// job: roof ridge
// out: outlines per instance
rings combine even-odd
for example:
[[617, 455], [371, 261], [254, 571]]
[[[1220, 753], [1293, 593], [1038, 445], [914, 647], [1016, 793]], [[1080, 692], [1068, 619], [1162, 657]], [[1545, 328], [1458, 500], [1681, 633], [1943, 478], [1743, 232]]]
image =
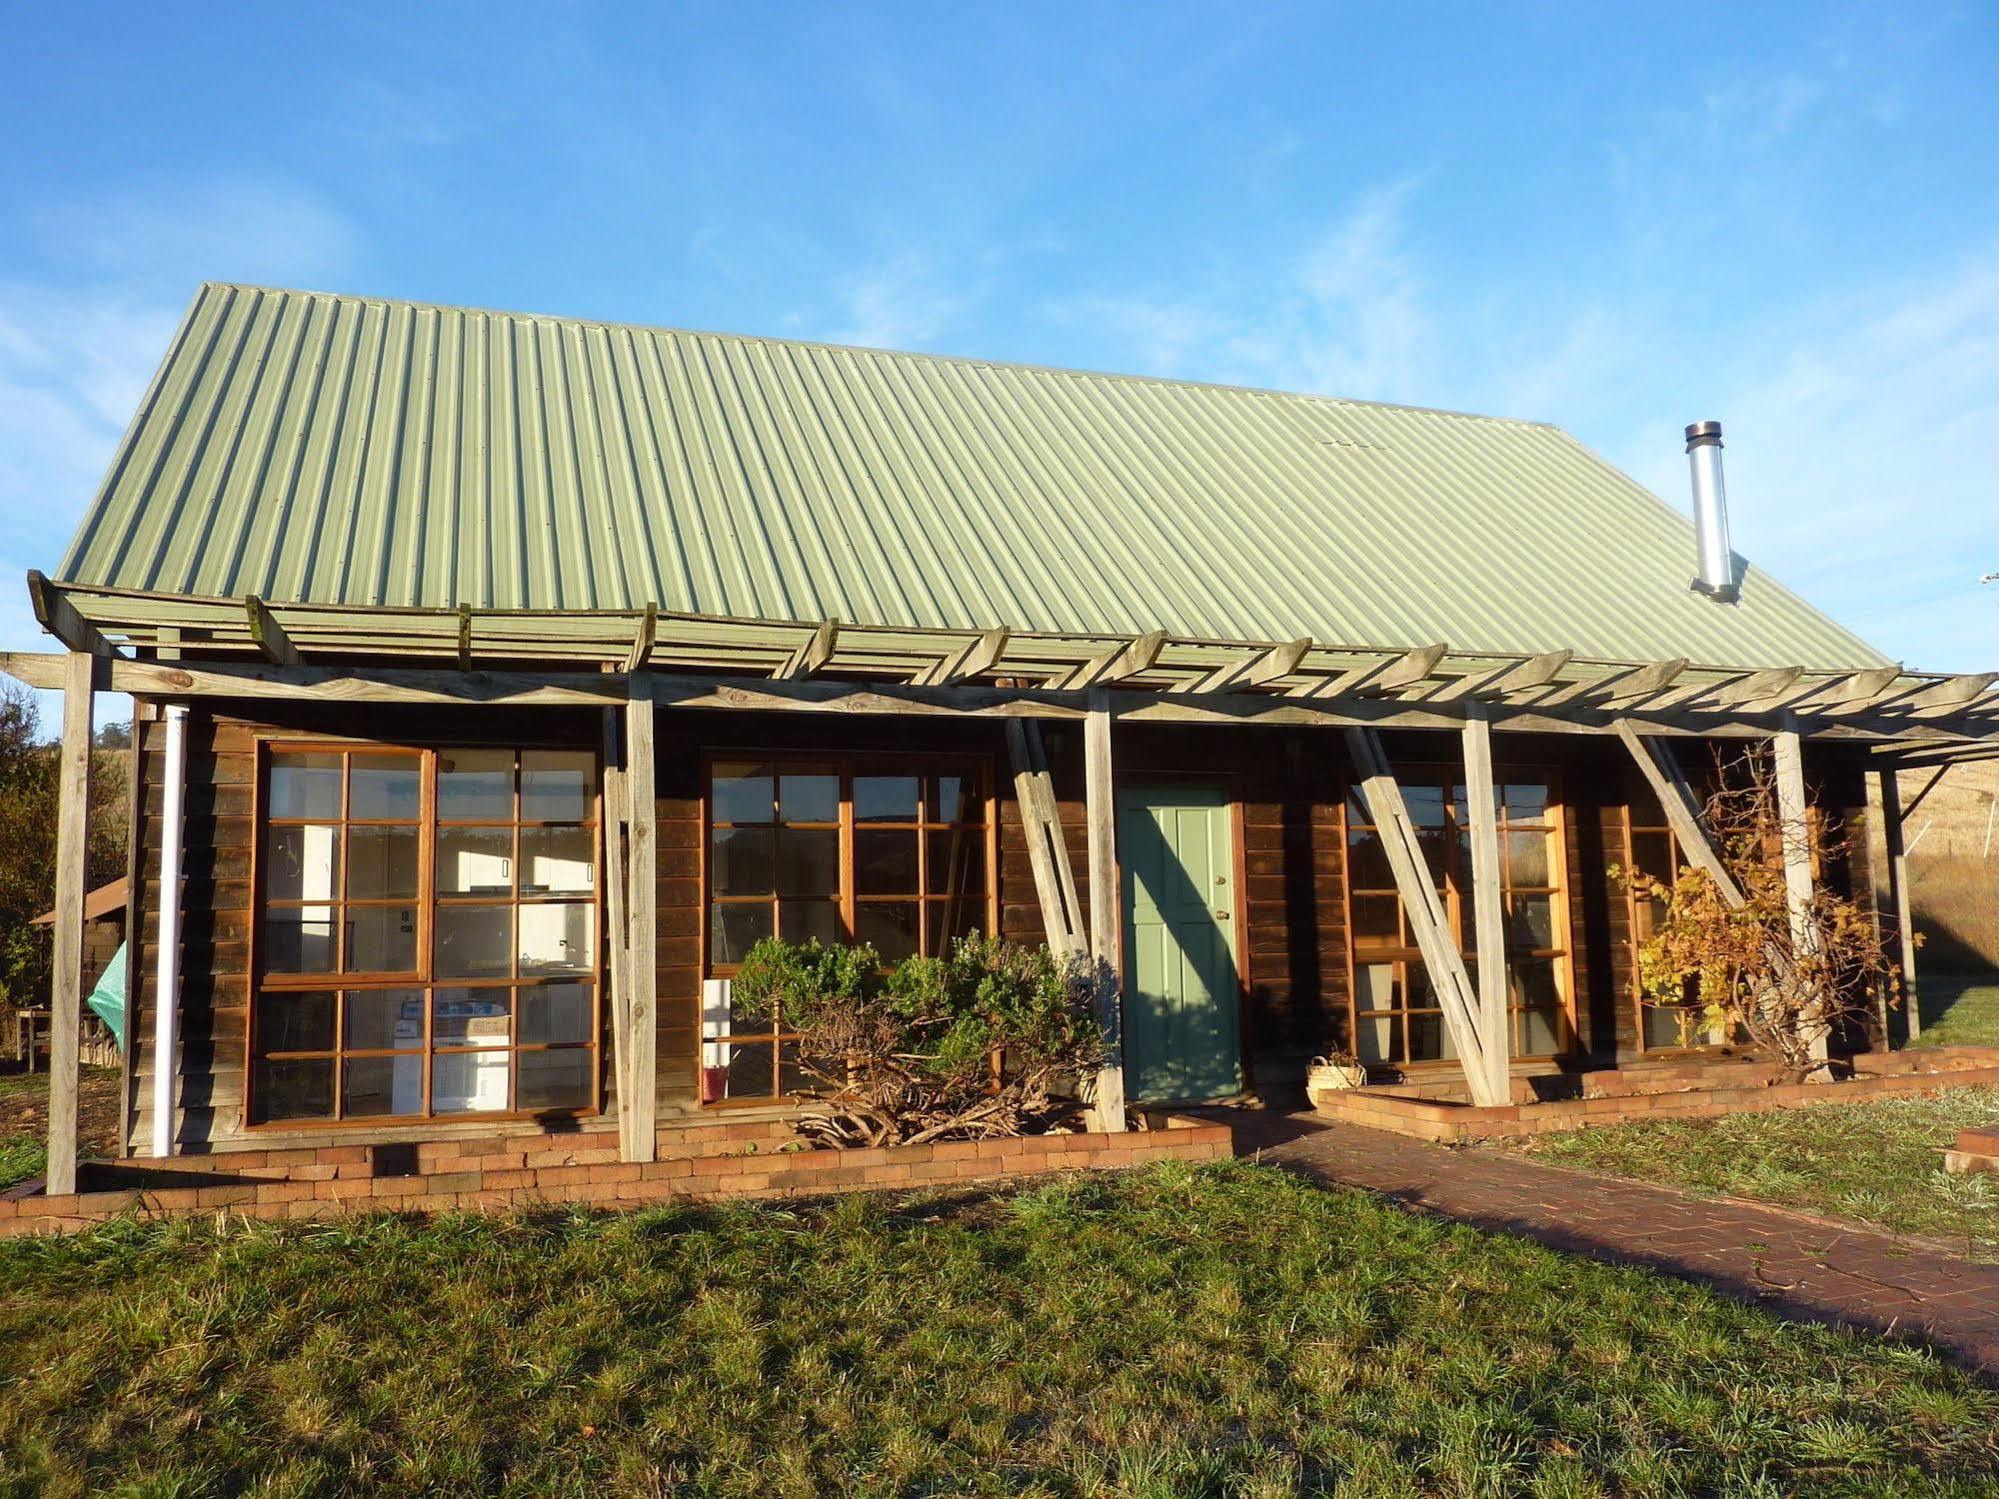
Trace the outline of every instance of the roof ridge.
[[334, 302], [377, 305], [623, 332], [639, 332], [864, 354], [978, 368], [994, 368], [1082, 379], [1140, 383], [1417, 414], [1514, 427], [1563, 431], [1557, 424], [1534, 419], [1288, 389], [1122, 371], [1045, 364], [972, 355], [951, 354], [813, 339], [444, 303], [419, 299], [275, 286], [249, 282], [203, 280], [201, 289], [326, 299]]

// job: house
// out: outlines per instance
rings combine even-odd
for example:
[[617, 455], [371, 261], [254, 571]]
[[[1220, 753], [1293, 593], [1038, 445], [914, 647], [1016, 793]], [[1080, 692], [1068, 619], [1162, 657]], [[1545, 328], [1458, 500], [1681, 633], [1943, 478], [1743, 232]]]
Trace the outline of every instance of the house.
[[[1691, 788], [1716, 749], [1772, 743], [1785, 794], [1873, 830], [1874, 857], [1798, 873], [1902, 904], [1894, 769], [1974, 753], [1999, 731], [1993, 680], [1907, 672], [1727, 549], [1716, 429], [1689, 429], [1702, 529], [1556, 428], [1531, 422], [1182, 382], [215, 284], [198, 292], [66, 557], [30, 582], [38, 617], [67, 653], [5, 658], [15, 677], [66, 692], [62, 983], [78, 983], [82, 785], [93, 692], [133, 693], [139, 759], [126, 1152], [153, 1158], [582, 1133], [637, 1163], [711, 1128], [782, 1121], [793, 1076], [785, 1035], [732, 1015], [727, 979], [759, 936], [869, 939], [886, 953], [929, 952], [974, 929], [1089, 957], [1120, 1049], [1095, 1089], [1102, 1128], [1122, 1130], [1128, 1101], [1210, 1099], [1295, 1084], [1312, 1056], [1350, 1049], [1379, 1080], [1504, 1101], [1514, 1078], [1639, 1059], [1688, 1043], [1641, 1002], [1633, 954], [1646, 917], [1608, 871], [1706, 858]], [[51, 1191], [74, 1181], [73, 1117], [52, 1124]]]

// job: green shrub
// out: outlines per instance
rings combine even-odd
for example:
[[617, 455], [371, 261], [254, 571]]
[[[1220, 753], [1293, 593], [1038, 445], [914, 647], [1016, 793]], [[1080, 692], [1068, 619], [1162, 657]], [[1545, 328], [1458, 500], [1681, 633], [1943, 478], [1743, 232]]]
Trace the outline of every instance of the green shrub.
[[974, 934], [956, 941], [948, 954], [886, 964], [873, 946], [829, 947], [765, 939], [750, 950], [734, 981], [733, 1000], [738, 1012], [797, 1034], [796, 1060], [815, 1086], [801, 1131], [828, 1144], [912, 1143], [928, 1139], [1014, 1134], [1044, 1130], [1075, 1111], [1075, 1101], [1058, 1096], [1063, 1082], [1089, 1070], [1102, 1052], [1088, 981], [1062, 968], [1045, 948], [1021, 946]]

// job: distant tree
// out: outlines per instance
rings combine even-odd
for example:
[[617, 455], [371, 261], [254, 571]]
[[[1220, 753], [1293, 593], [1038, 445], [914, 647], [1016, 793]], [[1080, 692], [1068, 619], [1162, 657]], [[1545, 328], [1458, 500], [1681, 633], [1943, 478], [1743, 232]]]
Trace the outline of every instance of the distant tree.
[[96, 746], [101, 749], [112, 750], [122, 750], [131, 748], [131, 735], [129, 726], [122, 722], [115, 721], [106, 724], [98, 729], [95, 738]]
[[[0, 1005], [23, 1006], [41, 1003], [48, 995], [50, 943], [48, 929], [33, 927], [31, 919], [53, 906], [58, 816], [59, 747], [42, 741], [39, 713], [33, 695], [13, 683], [0, 683]], [[125, 868], [129, 749], [94, 751], [86, 881], [93, 886], [118, 877]]]

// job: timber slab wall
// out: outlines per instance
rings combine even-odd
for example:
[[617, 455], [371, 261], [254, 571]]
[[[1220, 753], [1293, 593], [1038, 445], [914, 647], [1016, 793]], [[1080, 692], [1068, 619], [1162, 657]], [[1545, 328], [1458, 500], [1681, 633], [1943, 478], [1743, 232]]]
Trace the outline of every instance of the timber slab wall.
[[619, 1162], [615, 1138], [513, 1135], [477, 1140], [238, 1151], [160, 1162], [144, 1160], [86, 1164], [82, 1172], [88, 1190], [69, 1196], [0, 1195], [0, 1237], [76, 1231], [126, 1215], [148, 1218], [220, 1213], [254, 1219], [309, 1219], [373, 1211], [507, 1210], [567, 1202], [617, 1209], [672, 1200], [810, 1196], [843, 1191], [920, 1187], [1091, 1168], [1135, 1166], [1166, 1159], [1198, 1161], [1230, 1157], [1232, 1132], [1226, 1126], [1169, 1114], [1155, 1117], [1150, 1129], [1116, 1133], [1074, 1133], [843, 1151], [798, 1149], [796, 1137], [781, 1121], [708, 1130], [696, 1150], [644, 1164]]
[[1969, 1046], [1853, 1058], [1857, 1074], [1841, 1082], [1777, 1085], [1746, 1079], [1742, 1063], [1714, 1066], [1702, 1080], [1697, 1069], [1669, 1069], [1664, 1076], [1633, 1068], [1634, 1077], [1614, 1070], [1580, 1076], [1580, 1096], [1536, 1101], [1522, 1096], [1522, 1080], [1516, 1080], [1516, 1104], [1499, 1107], [1479, 1107], [1372, 1087], [1318, 1092], [1313, 1107], [1323, 1116], [1417, 1138], [1446, 1143], [1560, 1132], [1641, 1119], [1697, 1119], [1809, 1106], [1860, 1103], [1886, 1096], [1920, 1094], [1951, 1088], [1999, 1084], [1999, 1047]]

